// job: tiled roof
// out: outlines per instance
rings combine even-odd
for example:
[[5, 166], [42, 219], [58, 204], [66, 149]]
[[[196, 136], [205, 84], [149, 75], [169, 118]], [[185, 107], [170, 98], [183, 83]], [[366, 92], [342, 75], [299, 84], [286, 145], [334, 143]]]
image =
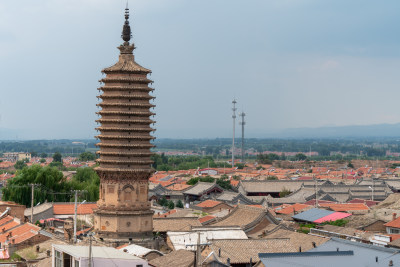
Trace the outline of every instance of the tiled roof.
[[26, 223], [21, 225], [17, 224], [18, 226], [4, 233], [0, 234], [0, 242], [3, 243], [7, 240], [7, 235], [8, 237], [11, 232], [11, 238], [9, 239], [15, 239], [15, 243], [17, 243], [27, 239], [28, 238], [32, 237], [26, 234], [30, 232], [35, 234], [34, 235], [38, 234], [37, 233], [41, 228], [37, 226], [30, 223]]
[[216, 223], [212, 223], [212, 226], [239, 226], [243, 229], [244, 229], [250, 224], [257, 222], [257, 221], [262, 219], [266, 214], [266, 210], [258, 208], [245, 206], [243, 205], [239, 205], [227, 215], [226, 216], [219, 219], [218, 219]]
[[318, 205], [322, 207], [327, 207], [332, 210], [337, 211], [354, 211], [365, 210], [369, 210], [368, 206], [364, 205], [366, 204], [358, 203], [348, 203], [342, 204], [330, 203], [326, 204], [322, 203]]
[[277, 213], [284, 214], [291, 214], [295, 212], [300, 211], [307, 208], [312, 207], [309, 205], [296, 203], [296, 204], [291, 205], [279, 210], [277, 209], [275, 209], [276, 214]]
[[201, 226], [201, 224], [199, 221], [197, 217], [172, 217], [168, 218], [154, 218], [153, 220], [153, 224], [154, 232], [158, 232], [177, 231], [187, 231], [191, 229], [191, 226]]
[[214, 187], [218, 188], [222, 191], [224, 190], [215, 183], [199, 182], [197, 184], [191, 187], [184, 191], [184, 194], [195, 195], [201, 195], [208, 191], [213, 189]]
[[156, 267], [170, 267], [174, 266], [185, 267], [191, 267], [193, 266], [195, 257], [193, 252], [192, 251], [184, 250], [177, 250], [165, 255], [166, 256], [159, 257], [150, 261], [149, 262], [150, 265]]
[[196, 206], [204, 208], [209, 208], [214, 207], [221, 203], [220, 201], [210, 200], [206, 200], [202, 202], [196, 205]]
[[202, 223], [206, 222], [215, 218], [217, 217], [212, 215], [211, 215], [207, 215], [201, 218], [199, 218], [199, 222]]
[[[226, 263], [229, 257], [231, 264], [246, 264], [250, 263], [250, 257], [253, 263], [259, 262], [258, 253], [263, 252], [270, 253], [289, 252], [293, 252], [298, 251], [290, 244], [288, 239], [226, 239], [224, 240], [216, 240], [212, 242], [209, 246], [209, 250], [205, 248], [205, 253], [209, 254], [210, 250], [214, 252], [223, 263]], [[219, 257], [219, 248], [222, 250]]]
[[295, 248], [299, 250], [300, 246], [302, 249], [302, 251], [306, 251], [311, 249], [315, 246], [313, 246], [313, 242], [315, 242], [316, 246], [318, 246], [324, 243], [330, 239], [328, 238], [320, 237], [318, 236], [305, 234], [291, 231], [284, 229], [277, 229], [276, 231], [272, 231], [269, 235], [268, 233], [264, 238], [288, 238], [291, 245]]
[[[54, 215], [72, 215], [74, 214], [74, 210], [75, 208], [74, 203], [70, 203], [56, 204], [57, 203], [53, 204], [53, 211]], [[77, 213], [77, 214], [81, 215], [88, 214], [93, 214], [93, 209], [97, 209], [98, 208], [96, 203], [86, 203], [78, 206]]]
[[385, 224], [383, 224], [387, 227], [398, 228], [400, 228], [400, 217], [396, 218], [396, 219], [389, 222]]
[[14, 219], [13, 217], [8, 215], [8, 216], [5, 217], [0, 220], [0, 226], [1, 226], [13, 220]]

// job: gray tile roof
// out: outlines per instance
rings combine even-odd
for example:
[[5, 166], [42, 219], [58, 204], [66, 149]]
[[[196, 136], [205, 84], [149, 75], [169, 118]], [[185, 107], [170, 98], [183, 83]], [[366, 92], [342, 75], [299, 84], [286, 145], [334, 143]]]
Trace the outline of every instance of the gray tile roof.
[[321, 218], [329, 215], [335, 213], [334, 211], [330, 211], [321, 209], [314, 208], [312, 209], [311, 209], [293, 216], [292, 217], [293, 219], [302, 221], [313, 222]]

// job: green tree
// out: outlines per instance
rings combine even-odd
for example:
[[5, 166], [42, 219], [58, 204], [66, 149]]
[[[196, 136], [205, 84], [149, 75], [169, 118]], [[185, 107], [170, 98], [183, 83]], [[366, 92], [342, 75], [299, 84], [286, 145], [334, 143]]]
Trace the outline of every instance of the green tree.
[[267, 178], [267, 180], [278, 180], [277, 176], [269, 175]]
[[76, 173], [70, 181], [73, 188], [76, 188], [80, 190], [86, 190], [86, 192], [84, 196], [87, 201], [97, 201], [99, 198], [99, 191], [100, 179], [96, 172], [91, 168], [89, 167], [85, 167], [87, 168], [78, 168]]
[[46, 161], [46, 159], [42, 158], [38, 161], [41, 163], [45, 163]]
[[31, 153], [30, 151], [31, 157], [37, 157], [38, 155], [38, 153], [34, 151], [32, 151]]
[[[28, 207], [31, 205], [31, 188], [30, 184], [38, 184], [41, 185], [34, 188], [35, 204], [39, 202], [44, 203], [46, 200], [50, 202], [55, 201], [70, 201], [70, 194], [65, 193], [70, 193], [73, 188], [69, 182], [64, 178], [62, 173], [56, 168], [46, 167], [42, 167], [39, 165], [33, 165], [33, 166], [25, 168], [17, 172], [16, 176], [8, 181], [7, 185], [2, 189], [3, 195], [3, 200], [8, 201], [13, 201], [17, 203], [25, 205]], [[60, 194], [53, 194], [55, 193], [62, 193]]]
[[62, 163], [62, 157], [61, 153], [57, 152], [56, 151], [53, 155], [53, 162], [58, 162]]
[[227, 176], [225, 175], [226, 176], [221, 176], [220, 178], [216, 180], [216, 183], [221, 187], [228, 190], [232, 189], [232, 187], [229, 180]]
[[25, 167], [27, 167], [27, 165], [24, 160], [20, 160], [16, 162], [14, 166], [15, 169], [20, 170], [24, 168]]
[[171, 200], [169, 200], [167, 206], [168, 208], [172, 210], [173, 209], [175, 208], [175, 205], [173, 201]]
[[44, 153], [44, 152], [40, 154], [40, 157], [43, 158], [47, 158], [48, 154], [47, 156], [47, 153]]
[[162, 198], [158, 200], [158, 204], [162, 206], [167, 206], [168, 204], [168, 202], [166, 198], [165, 197], [164, 195]]
[[179, 199], [176, 205], [177, 208], [184, 208], [184, 206], [181, 200]]
[[299, 153], [295, 155], [294, 159], [298, 161], [302, 161], [307, 159], [307, 156], [306, 155], [302, 153]]
[[83, 162], [90, 161], [96, 160], [95, 159], [96, 157], [94, 153], [88, 152], [84, 152], [80, 154], [79, 159], [81, 161], [85, 161]]
[[350, 168], [354, 168], [354, 166], [351, 161], [349, 161], [347, 167]]
[[291, 191], [285, 188], [283, 188], [281, 192], [280, 191], [279, 195], [281, 198], [285, 197], [291, 193]]

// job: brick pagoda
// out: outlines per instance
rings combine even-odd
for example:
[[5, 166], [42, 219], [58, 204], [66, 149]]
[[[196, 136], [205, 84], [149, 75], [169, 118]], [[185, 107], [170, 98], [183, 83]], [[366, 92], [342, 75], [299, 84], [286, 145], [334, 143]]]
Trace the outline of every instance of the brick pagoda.
[[136, 63], [133, 54], [134, 44], [129, 42], [131, 38], [131, 30], [129, 24], [129, 12], [128, 7], [125, 11], [125, 23], [123, 27], [122, 38], [125, 42], [118, 47], [120, 53], [118, 62], [114, 65], [101, 71], [107, 76], [99, 81], [104, 85], [98, 89], [103, 92], [99, 97], [102, 101], [98, 105], [102, 110], [96, 113], [102, 117], [96, 121], [101, 124], [97, 129], [100, 133], [97, 137], [100, 141], [97, 145], [100, 149], [98, 162], [99, 166], [95, 169], [100, 178], [100, 190], [98, 208], [95, 212], [94, 221], [95, 229], [99, 237], [105, 241], [116, 244], [130, 240], [142, 240], [152, 237], [153, 224], [152, 220], [153, 212], [150, 208], [150, 203], [148, 199], [148, 180], [153, 171], [151, 167], [152, 162], [150, 158], [152, 146], [151, 125], [155, 122], [149, 118], [155, 114], [149, 110], [154, 107], [150, 102], [154, 97], [149, 94], [154, 90], [148, 86], [153, 82], [146, 77], [152, 71], [145, 68]]

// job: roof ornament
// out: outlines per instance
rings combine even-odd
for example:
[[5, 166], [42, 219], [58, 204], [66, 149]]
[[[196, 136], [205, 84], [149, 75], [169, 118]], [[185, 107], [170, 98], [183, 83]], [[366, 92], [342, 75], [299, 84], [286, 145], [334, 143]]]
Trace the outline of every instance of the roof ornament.
[[129, 23], [129, 14], [128, 1], [125, 10], [125, 22], [123, 26], [123, 29], [121, 37], [125, 42], [129, 42], [131, 38], [131, 29]]

